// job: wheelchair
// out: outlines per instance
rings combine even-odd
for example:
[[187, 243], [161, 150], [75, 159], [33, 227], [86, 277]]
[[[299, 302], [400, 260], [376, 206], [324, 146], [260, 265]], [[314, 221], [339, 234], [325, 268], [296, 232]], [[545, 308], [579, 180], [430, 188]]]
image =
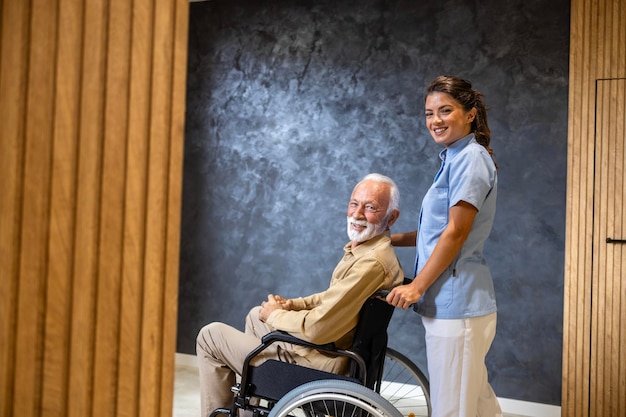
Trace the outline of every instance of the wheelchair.
[[[405, 356], [387, 346], [387, 328], [395, 308], [384, 301], [381, 294], [376, 294], [367, 300], [361, 308], [353, 342], [349, 349], [338, 349], [331, 343], [323, 345], [312, 344], [281, 331], [275, 331], [264, 336], [259, 346], [248, 354], [244, 364], [240, 382], [231, 388], [234, 394], [232, 408], [220, 408], [213, 411], [210, 417], [222, 415], [233, 417], [244, 415], [255, 417], [320, 417], [324, 416], [341, 417], [425, 417], [431, 414], [428, 380], [418, 367]], [[284, 342], [307, 347], [332, 355], [347, 357], [350, 363], [350, 369], [346, 376], [270, 359], [257, 366], [250, 365], [253, 359], [272, 344], [278, 342]]]

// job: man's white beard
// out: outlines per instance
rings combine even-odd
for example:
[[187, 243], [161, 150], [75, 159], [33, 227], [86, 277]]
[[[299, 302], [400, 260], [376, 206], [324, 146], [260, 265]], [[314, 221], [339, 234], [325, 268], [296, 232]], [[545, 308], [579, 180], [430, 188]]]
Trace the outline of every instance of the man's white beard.
[[[383, 233], [386, 229], [386, 219], [377, 224], [370, 223], [364, 220], [358, 220], [348, 216], [347, 219], [347, 232], [348, 236], [351, 241], [361, 243], [371, 239]], [[351, 224], [355, 224], [361, 226], [367, 226], [362, 232], [358, 232], [351, 228]]]

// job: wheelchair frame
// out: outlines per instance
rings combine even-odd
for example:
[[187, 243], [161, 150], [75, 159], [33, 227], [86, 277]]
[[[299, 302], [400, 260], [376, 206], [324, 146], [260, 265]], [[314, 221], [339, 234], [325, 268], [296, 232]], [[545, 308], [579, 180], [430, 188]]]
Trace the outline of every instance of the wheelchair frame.
[[[374, 295], [366, 301], [361, 309], [353, 343], [349, 349], [339, 349], [332, 343], [321, 345], [308, 342], [281, 331], [275, 331], [264, 336], [259, 346], [249, 353], [245, 360], [240, 383], [232, 387], [234, 398], [231, 408], [218, 408], [211, 413], [211, 417], [215, 417], [220, 414], [237, 417], [239, 410], [249, 410], [254, 417], [273, 416], [272, 412], [274, 405], [281, 404], [281, 409], [273, 413], [282, 412], [288, 413], [293, 402], [294, 395], [298, 396], [297, 403], [305, 402], [309, 389], [326, 400], [340, 401], [344, 408], [349, 403], [352, 410], [358, 408], [360, 416], [364, 413], [370, 415], [372, 410], [378, 410], [379, 417], [401, 417], [402, 415], [391, 403], [379, 395], [387, 347], [387, 328], [395, 308]], [[257, 366], [251, 365], [251, 361], [272, 344], [283, 342], [315, 349], [336, 356], [348, 357], [351, 369], [346, 376], [273, 359], [267, 360]], [[415, 374], [422, 389], [429, 387], [422, 382], [426, 378], [413, 363], [409, 361], [404, 366], [410, 370], [417, 369], [419, 375]], [[428, 416], [431, 407], [428, 403]], [[316, 415], [321, 413], [310, 411]]]

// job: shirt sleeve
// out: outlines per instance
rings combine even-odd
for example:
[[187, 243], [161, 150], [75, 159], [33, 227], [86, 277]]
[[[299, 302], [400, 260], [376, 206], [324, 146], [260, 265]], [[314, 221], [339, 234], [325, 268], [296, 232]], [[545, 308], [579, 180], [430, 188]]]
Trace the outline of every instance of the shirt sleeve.
[[306, 297], [301, 297], [292, 299], [293, 304], [294, 306], [294, 310], [300, 310], [311, 309], [319, 305], [322, 301], [322, 297], [323, 293], [316, 293], [318, 294], [313, 294]]
[[452, 207], [462, 201], [472, 204], [479, 212], [486, 197], [494, 185], [495, 177], [495, 166], [489, 154], [478, 147], [482, 147], [480, 144], [473, 147], [468, 147], [467, 151], [457, 157], [451, 166], [449, 183], [450, 185], [450, 193], [449, 206]]
[[357, 325], [359, 312], [365, 300], [384, 285], [385, 271], [382, 265], [375, 258], [359, 259], [342, 277], [334, 278], [330, 286], [326, 291], [316, 294], [319, 299], [319, 304], [310, 309], [297, 311], [279, 310], [272, 311], [266, 322], [274, 328], [288, 332], [295, 336], [316, 344], [323, 344], [337, 341], [351, 331]]

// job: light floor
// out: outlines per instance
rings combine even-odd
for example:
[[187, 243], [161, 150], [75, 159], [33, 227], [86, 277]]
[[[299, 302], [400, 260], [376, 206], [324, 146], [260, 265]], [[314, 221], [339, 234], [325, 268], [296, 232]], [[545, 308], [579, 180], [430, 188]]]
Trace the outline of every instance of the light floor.
[[[198, 371], [197, 367], [183, 364], [176, 364], [175, 378], [174, 403], [173, 417], [200, 417], [200, 405], [199, 388]], [[511, 414], [505, 414], [505, 417], [524, 417]]]
[[174, 404], [173, 417], [200, 417], [200, 405], [198, 367], [186, 365], [176, 364], [174, 390]]

